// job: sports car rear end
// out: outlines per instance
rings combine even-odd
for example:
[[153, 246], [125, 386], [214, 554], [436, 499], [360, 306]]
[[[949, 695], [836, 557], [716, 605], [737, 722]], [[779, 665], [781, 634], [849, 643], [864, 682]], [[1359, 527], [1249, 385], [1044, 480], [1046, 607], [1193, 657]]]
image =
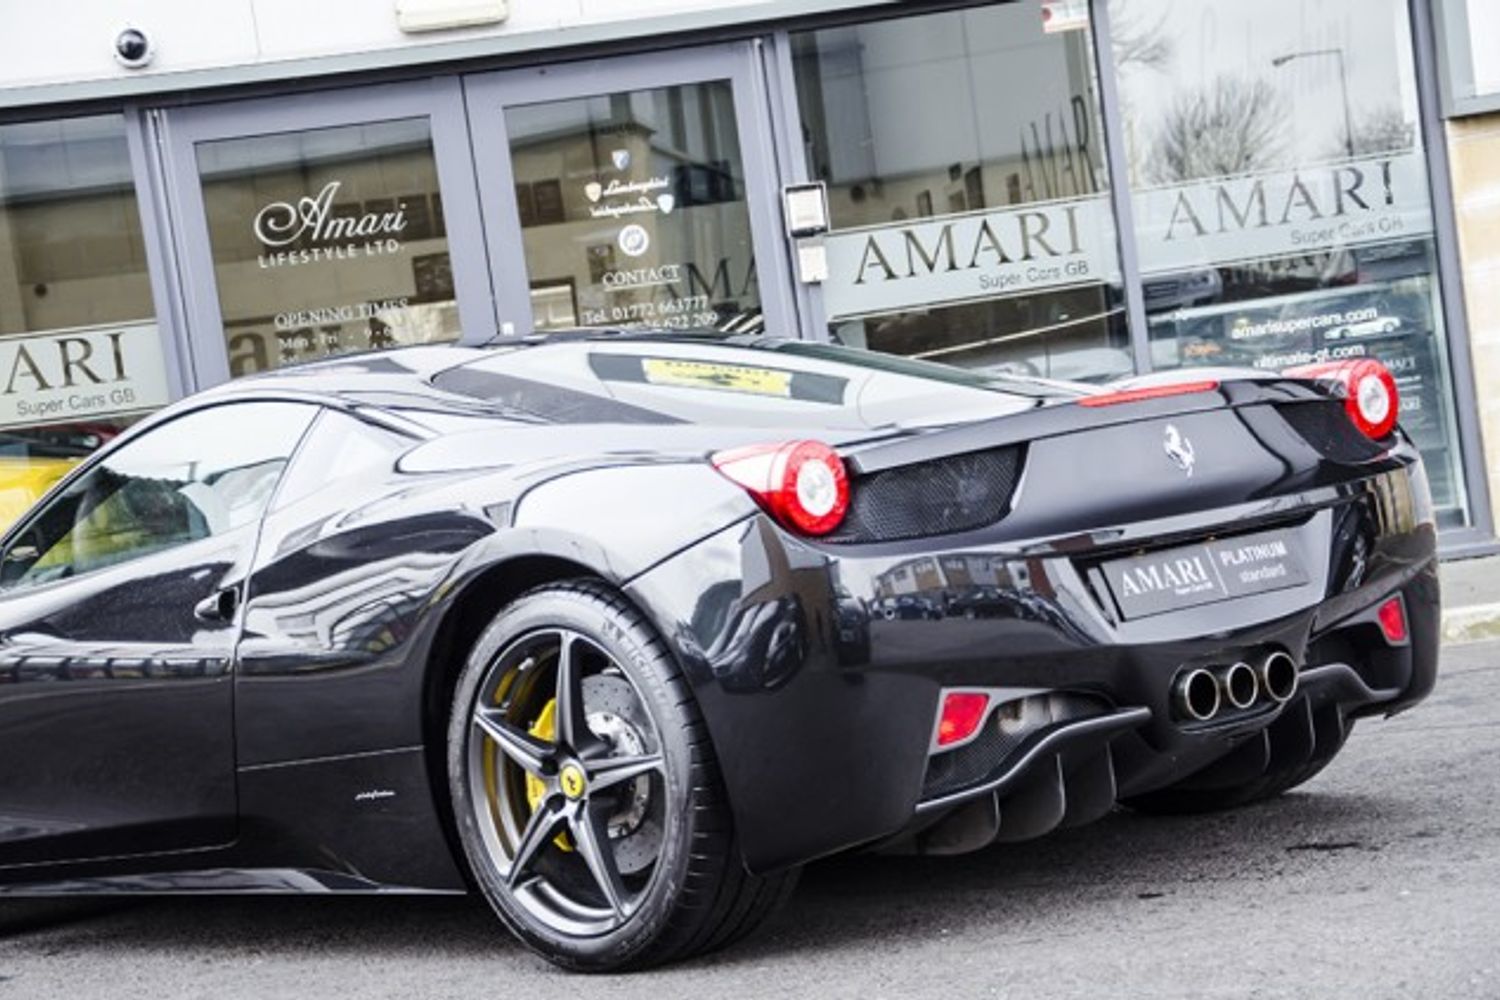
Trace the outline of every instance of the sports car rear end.
[[659, 623], [685, 666], [714, 739], [748, 864], [765, 871], [855, 846], [952, 854], [1092, 821], [1124, 801], [1145, 808], [1224, 802], [1312, 773], [1338, 751], [1354, 719], [1403, 710], [1428, 694], [1435, 680], [1439, 633], [1434, 520], [1421, 459], [1399, 430], [1374, 439], [1363, 433], [1339, 394], [1308, 380], [1227, 376], [1194, 382], [1169, 381], [1109, 395], [1054, 398], [1019, 412], [868, 438], [839, 448], [848, 476], [848, 508], [836, 530], [820, 535], [799, 531], [762, 508], [633, 579], [627, 593]]

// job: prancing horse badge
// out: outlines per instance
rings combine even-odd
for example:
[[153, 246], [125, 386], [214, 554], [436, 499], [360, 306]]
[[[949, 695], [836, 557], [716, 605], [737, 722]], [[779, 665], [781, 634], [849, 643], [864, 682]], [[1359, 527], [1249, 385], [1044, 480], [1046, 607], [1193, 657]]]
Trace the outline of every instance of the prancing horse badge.
[[1172, 424], [1167, 424], [1164, 434], [1164, 449], [1166, 454], [1190, 479], [1193, 475], [1196, 461], [1196, 456], [1191, 440]]

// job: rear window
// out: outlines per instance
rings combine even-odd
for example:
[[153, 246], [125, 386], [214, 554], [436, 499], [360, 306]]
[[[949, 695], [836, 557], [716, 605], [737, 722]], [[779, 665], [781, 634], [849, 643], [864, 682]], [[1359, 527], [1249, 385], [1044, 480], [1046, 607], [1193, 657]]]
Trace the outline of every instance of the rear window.
[[603, 338], [552, 342], [497, 353], [441, 372], [431, 378], [435, 388], [494, 407], [497, 413], [560, 423], [655, 424], [684, 423], [814, 429], [860, 429], [928, 426], [988, 418], [1032, 408], [1048, 398], [1070, 393], [1068, 386], [993, 376], [830, 345], [772, 340], [715, 344], [678, 338]]
[[819, 373], [759, 365], [720, 361], [711, 357], [693, 358], [601, 353], [590, 353], [589, 367], [601, 381], [701, 390], [738, 395], [840, 405], [845, 403], [850, 379]]
[[566, 388], [477, 367], [466, 366], [441, 372], [433, 380], [433, 385], [441, 390], [481, 400], [503, 410], [516, 411], [560, 423], [601, 423], [652, 424], [681, 423], [678, 419], [656, 411], [621, 402], [611, 397]]

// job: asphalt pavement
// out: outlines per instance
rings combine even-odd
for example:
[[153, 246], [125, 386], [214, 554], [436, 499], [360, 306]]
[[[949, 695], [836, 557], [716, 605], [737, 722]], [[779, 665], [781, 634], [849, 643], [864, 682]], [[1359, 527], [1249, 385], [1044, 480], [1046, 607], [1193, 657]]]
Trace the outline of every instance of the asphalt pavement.
[[1341, 757], [1319, 778], [1281, 800], [1217, 816], [1155, 820], [1120, 812], [1098, 824], [1039, 841], [952, 859], [845, 858], [812, 866], [787, 910], [753, 940], [713, 957], [652, 973], [588, 979], [559, 974], [509, 941], [476, 901], [450, 898], [193, 898], [122, 902], [56, 901], [0, 903], [0, 998], [365, 998], [629, 998], [713, 1000], [747, 997], [1079, 997], [1500, 998], [1500, 642], [1448, 648], [1438, 691], [1425, 705], [1395, 720], [1362, 722]]

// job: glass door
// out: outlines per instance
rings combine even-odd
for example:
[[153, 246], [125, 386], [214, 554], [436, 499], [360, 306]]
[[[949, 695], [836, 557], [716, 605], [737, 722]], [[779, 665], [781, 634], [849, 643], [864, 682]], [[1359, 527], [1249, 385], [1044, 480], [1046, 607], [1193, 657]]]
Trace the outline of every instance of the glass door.
[[710, 327], [797, 337], [764, 89], [755, 46], [749, 42], [695, 50], [504, 72], [468, 78], [465, 85], [501, 333], [527, 333], [575, 327], [692, 329]]
[[495, 332], [459, 81], [449, 79], [172, 110], [163, 119], [168, 189], [173, 205], [195, 377], [201, 385], [318, 358], [414, 344], [484, 341]]

